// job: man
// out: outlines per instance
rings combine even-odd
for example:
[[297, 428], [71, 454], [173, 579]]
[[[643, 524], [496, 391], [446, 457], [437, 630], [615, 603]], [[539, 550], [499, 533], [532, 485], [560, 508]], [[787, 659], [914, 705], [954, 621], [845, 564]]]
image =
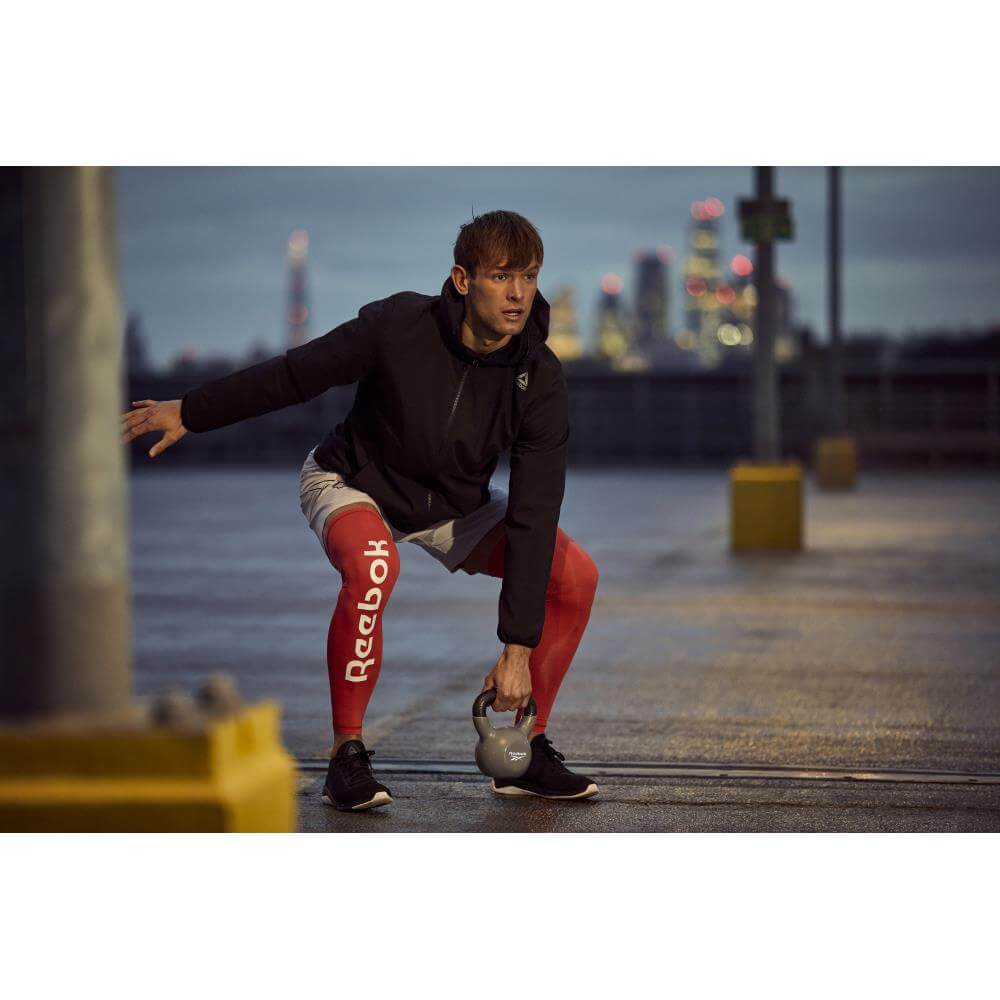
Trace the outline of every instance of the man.
[[[391, 792], [375, 778], [363, 740], [362, 719], [382, 664], [382, 618], [400, 569], [396, 542], [415, 542], [449, 569], [502, 577], [497, 635], [505, 647], [482, 688], [496, 688], [495, 711], [523, 710], [533, 695], [538, 708], [529, 771], [517, 781], [493, 780], [495, 793], [575, 800], [597, 794], [597, 783], [566, 768], [545, 732], [549, 711], [588, 622], [599, 576], [592, 558], [557, 525], [564, 492], [568, 421], [567, 390], [560, 363], [547, 344], [549, 306], [536, 287], [544, 249], [536, 227], [515, 212], [499, 211], [479, 216], [461, 228], [454, 249], [454, 265], [438, 297], [405, 291], [362, 307], [357, 318], [286, 354], [193, 389], [182, 400], [138, 402], [123, 418], [123, 442], [150, 431], [166, 432], [149, 453], [154, 458], [189, 432], [205, 432], [316, 397], [330, 387], [358, 383], [357, 395], [347, 418], [308, 455], [300, 481], [301, 508], [343, 583], [328, 634], [327, 652], [335, 743], [322, 797], [339, 809], [360, 810], [391, 803]], [[501, 454], [510, 451], [509, 495], [489, 485]]]

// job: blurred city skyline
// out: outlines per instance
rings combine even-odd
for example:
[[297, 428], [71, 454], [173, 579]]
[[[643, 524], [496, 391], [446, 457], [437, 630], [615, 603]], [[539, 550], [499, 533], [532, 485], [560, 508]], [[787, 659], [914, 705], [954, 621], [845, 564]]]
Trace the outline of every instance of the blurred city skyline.
[[[718, 197], [725, 209], [719, 221], [721, 262], [754, 249], [740, 239], [736, 201], [754, 192], [751, 167], [280, 168], [121, 168], [117, 170], [124, 307], [141, 315], [151, 365], [162, 368], [187, 351], [199, 356], [244, 356], [256, 345], [271, 354], [285, 350], [288, 295], [288, 239], [294, 229], [309, 232], [307, 336], [314, 338], [353, 316], [362, 304], [406, 288], [436, 294], [451, 267], [451, 250], [459, 225], [476, 213], [504, 207], [523, 213], [540, 227], [547, 253], [539, 287], [550, 300], [560, 287], [573, 289], [583, 347], [594, 351], [602, 280], [609, 274], [622, 277], [626, 307], [635, 305], [636, 253], [669, 247], [669, 329], [684, 329], [683, 277], [693, 202]], [[991, 223], [1000, 208], [1000, 168], [853, 168], [843, 169], [844, 330], [899, 335], [934, 327], [981, 328], [1000, 321], [994, 290], [1000, 277], [1000, 237]], [[796, 240], [778, 244], [777, 272], [790, 288], [794, 320], [826, 338], [826, 173], [823, 167], [778, 167], [777, 194], [791, 199]]]

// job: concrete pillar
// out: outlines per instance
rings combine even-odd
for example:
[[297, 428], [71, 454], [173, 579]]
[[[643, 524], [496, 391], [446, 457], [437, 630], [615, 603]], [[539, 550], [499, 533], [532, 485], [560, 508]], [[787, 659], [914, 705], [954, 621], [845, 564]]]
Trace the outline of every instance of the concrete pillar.
[[131, 626], [127, 571], [127, 515], [123, 449], [119, 443], [122, 341], [111, 170], [97, 167], [7, 168], [0, 170], [0, 248], [11, 278], [0, 300], [0, 547], [0, 656], [4, 675], [0, 690], [0, 719], [24, 721], [65, 718], [113, 720], [131, 715]]

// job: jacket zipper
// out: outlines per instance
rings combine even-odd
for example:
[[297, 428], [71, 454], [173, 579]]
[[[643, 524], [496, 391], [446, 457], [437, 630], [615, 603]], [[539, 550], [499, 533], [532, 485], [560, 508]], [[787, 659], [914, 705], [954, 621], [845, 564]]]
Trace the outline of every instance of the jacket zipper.
[[[467, 365], [460, 381], [446, 424], [444, 432], [444, 444], [442, 448], [446, 447], [448, 431], [455, 414], [466, 378], [471, 367], [475, 367], [479, 364], [478, 360], [472, 360], [471, 365]], [[431, 504], [432, 492], [428, 490], [427, 497], [427, 511], [430, 512]]]

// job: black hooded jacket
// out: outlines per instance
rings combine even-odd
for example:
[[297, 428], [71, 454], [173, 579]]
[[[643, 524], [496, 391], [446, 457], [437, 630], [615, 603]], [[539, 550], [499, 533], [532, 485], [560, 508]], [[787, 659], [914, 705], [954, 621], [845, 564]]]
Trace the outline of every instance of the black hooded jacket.
[[319, 466], [342, 474], [350, 485], [372, 496], [392, 525], [408, 533], [471, 513], [488, 502], [490, 482], [501, 454], [510, 450], [509, 496], [505, 520], [507, 542], [497, 633], [500, 641], [534, 647], [540, 642], [545, 610], [545, 600], [565, 482], [566, 453], [569, 434], [567, 388], [559, 360], [547, 345], [549, 305], [537, 291], [523, 332], [493, 354], [479, 355], [467, 349], [460, 338], [465, 302], [448, 277], [438, 297], [404, 291], [362, 307], [358, 317], [285, 354], [193, 389], [183, 397], [181, 416], [186, 429], [201, 433], [311, 399], [334, 386], [359, 383], [350, 414], [315, 449]]

